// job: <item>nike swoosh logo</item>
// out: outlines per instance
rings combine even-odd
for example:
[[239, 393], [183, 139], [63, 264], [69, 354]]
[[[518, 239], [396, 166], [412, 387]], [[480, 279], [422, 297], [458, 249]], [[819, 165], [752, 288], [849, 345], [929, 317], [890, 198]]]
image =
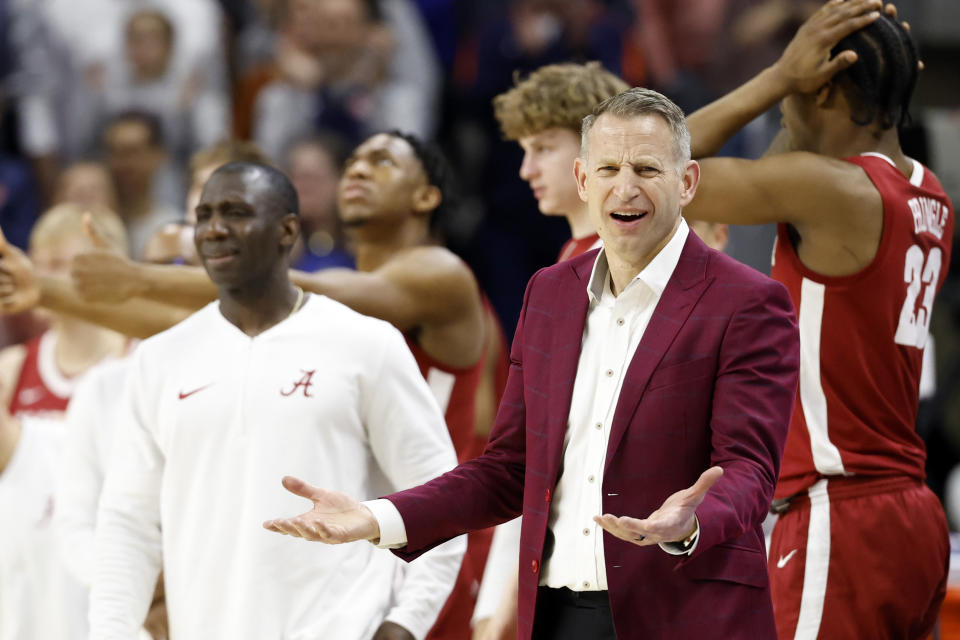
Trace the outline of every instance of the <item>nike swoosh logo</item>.
[[794, 549], [789, 553], [785, 556], [781, 555], [777, 562], [777, 568], [782, 568], [791, 560], [793, 556], [797, 553], [798, 549]]
[[210, 383], [200, 387], [187, 392], [180, 391], [178, 395], [178, 400], [183, 400], [211, 386], [214, 383]]

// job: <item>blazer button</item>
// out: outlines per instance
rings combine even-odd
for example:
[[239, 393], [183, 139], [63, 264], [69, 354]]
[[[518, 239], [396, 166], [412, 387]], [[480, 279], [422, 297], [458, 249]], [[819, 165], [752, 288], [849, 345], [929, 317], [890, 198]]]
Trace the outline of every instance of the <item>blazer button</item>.
[[545, 492], [545, 502], [548, 503], [551, 501], [551, 491], [552, 490], [548, 489]]
[[531, 570], [533, 573], [537, 573], [539, 569], [539, 563], [536, 559], [531, 562]]

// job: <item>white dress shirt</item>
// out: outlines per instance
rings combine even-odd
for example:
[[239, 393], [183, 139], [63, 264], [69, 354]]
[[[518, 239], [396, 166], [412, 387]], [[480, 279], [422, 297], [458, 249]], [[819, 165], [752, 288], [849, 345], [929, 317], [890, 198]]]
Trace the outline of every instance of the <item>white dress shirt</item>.
[[[601, 250], [596, 259], [588, 286], [589, 305], [565, 438], [563, 469], [554, 494], [548, 524], [555, 537], [555, 545], [550, 558], [543, 558], [540, 584], [554, 588], [565, 587], [575, 591], [607, 590], [601, 527], [591, 518], [602, 513], [601, 485], [610, 429], [625, 374], [663, 292], [678, 262], [689, 232], [687, 223], [681, 218], [677, 230], [664, 247], [618, 296], [613, 295], [605, 250]], [[381, 530], [380, 547], [401, 547], [407, 542], [401, 515], [387, 499], [365, 503], [378, 521]], [[675, 555], [690, 553], [671, 546], [661, 545], [664, 550]], [[616, 514], [643, 518], [650, 514]]]
[[[607, 590], [602, 528], [592, 518], [602, 513], [601, 487], [610, 428], [625, 375], [662, 294], [678, 262], [689, 230], [682, 218], [679, 227], [667, 244], [617, 297], [611, 292], [611, 281], [605, 251], [598, 253], [588, 286], [589, 305], [564, 443], [563, 469], [556, 487], [547, 525], [556, 539], [551, 557], [543, 559], [540, 584], [554, 588], [565, 587], [575, 591]], [[649, 514], [616, 514], [643, 517]]]
[[[433, 624], [454, 583], [466, 543], [462, 537], [441, 545], [410, 566], [367, 545], [317, 545], [269, 532], [261, 526], [268, 518], [307, 511], [310, 502], [283, 489], [279, 480], [289, 474], [321, 487], [367, 498], [420, 484], [455, 466], [456, 459], [442, 415], [400, 333], [388, 323], [361, 315], [328, 298], [312, 295], [298, 313], [252, 338], [225, 320], [216, 301], [173, 328], [143, 342], [132, 357], [126, 395], [97, 519], [96, 556], [90, 615], [92, 640], [129, 640], [142, 624], [162, 562], [171, 636], [183, 640], [212, 638], [310, 640], [317, 638], [370, 639], [383, 619], [399, 623], [421, 639]], [[404, 586], [395, 591], [394, 582], [402, 577]]]

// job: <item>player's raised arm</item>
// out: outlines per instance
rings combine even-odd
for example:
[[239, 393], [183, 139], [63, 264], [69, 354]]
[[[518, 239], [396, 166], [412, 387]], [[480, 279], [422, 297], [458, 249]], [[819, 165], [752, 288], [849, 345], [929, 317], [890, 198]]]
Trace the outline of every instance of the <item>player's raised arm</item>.
[[881, 0], [831, 0], [802, 25], [777, 62], [738, 88], [688, 116], [687, 121], [691, 137], [691, 154], [695, 159], [716, 154], [726, 141], [752, 120], [765, 112], [790, 93], [814, 93], [838, 72], [856, 62], [858, 56], [852, 51], [845, 51], [831, 57], [831, 51], [844, 37], [878, 19]]

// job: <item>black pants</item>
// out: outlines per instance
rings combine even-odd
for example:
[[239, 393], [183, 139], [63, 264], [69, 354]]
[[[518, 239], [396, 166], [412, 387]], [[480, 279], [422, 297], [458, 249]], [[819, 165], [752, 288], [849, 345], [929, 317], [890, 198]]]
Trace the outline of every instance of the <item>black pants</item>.
[[534, 623], [533, 640], [616, 640], [616, 636], [607, 591], [575, 592], [565, 588], [556, 589], [539, 586]]

